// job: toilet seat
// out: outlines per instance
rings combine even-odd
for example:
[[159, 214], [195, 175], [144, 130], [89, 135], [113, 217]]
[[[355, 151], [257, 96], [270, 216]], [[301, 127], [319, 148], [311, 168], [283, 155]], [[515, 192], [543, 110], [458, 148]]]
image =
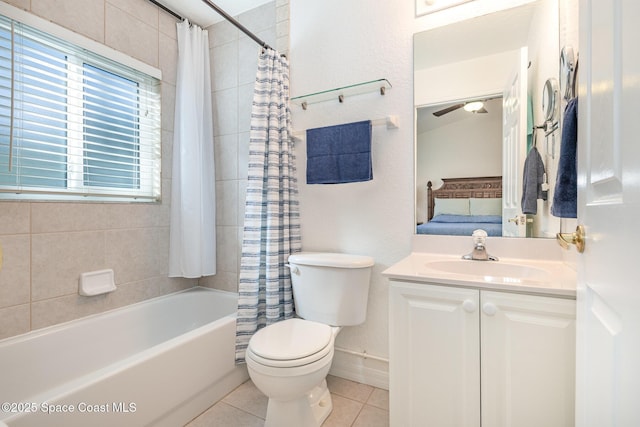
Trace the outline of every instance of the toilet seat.
[[256, 332], [250, 341], [247, 350], [247, 357], [264, 366], [288, 368], [306, 365], [321, 359], [333, 350], [333, 332], [330, 326], [321, 323], [295, 318], [270, 325]]

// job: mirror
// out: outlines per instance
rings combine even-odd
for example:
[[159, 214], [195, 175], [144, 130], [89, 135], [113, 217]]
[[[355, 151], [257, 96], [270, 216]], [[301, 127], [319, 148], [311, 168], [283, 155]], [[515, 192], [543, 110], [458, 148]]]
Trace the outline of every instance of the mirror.
[[[491, 226], [498, 230], [496, 235], [508, 237], [554, 237], [560, 226], [560, 220], [549, 214], [560, 146], [561, 114], [566, 104], [564, 94], [570, 81], [562, 81], [560, 70], [560, 46], [577, 42], [566, 35], [573, 28], [577, 38], [577, 27], [571, 24], [574, 20], [570, 15], [577, 14], [577, 6], [560, 5], [558, 0], [524, 0], [517, 6], [441, 26], [414, 34], [414, 58], [415, 154], [416, 174], [415, 193], [417, 234], [424, 234], [420, 228], [430, 222], [429, 203], [435, 204], [435, 214], [449, 215], [444, 231], [429, 231], [425, 233], [472, 235], [465, 227], [448, 231], [463, 213], [470, 216], [461, 221], [476, 221], [475, 215], [494, 216]], [[535, 214], [523, 213], [522, 189], [525, 159], [533, 146], [537, 148], [545, 168], [546, 199], [533, 200]], [[428, 193], [429, 182], [432, 189], [470, 187], [469, 193], [446, 193], [443, 197], [470, 198], [471, 209], [455, 208], [440, 199], [437, 192], [429, 198]], [[501, 197], [496, 201], [495, 193], [482, 190], [488, 185], [484, 178], [502, 176]], [[470, 106], [471, 101], [481, 101], [474, 111]], [[473, 178], [481, 178], [480, 189], [475, 188], [476, 182]], [[465, 178], [462, 183], [456, 181], [451, 178]], [[567, 50], [566, 57], [576, 54]]]

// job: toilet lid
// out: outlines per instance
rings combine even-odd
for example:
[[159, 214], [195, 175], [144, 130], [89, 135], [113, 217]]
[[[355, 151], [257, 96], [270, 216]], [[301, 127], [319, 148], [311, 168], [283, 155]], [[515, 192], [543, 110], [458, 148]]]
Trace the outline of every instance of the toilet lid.
[[275, 323], [261, 329], [253, 335], [249, 344], [251, 351], [262, 358], [274, 360], [293, 360], [303, 358], [319, 352], [330, 343], [332, 336], [332, 331], [330, 326], [321, 323], [295, 318]]

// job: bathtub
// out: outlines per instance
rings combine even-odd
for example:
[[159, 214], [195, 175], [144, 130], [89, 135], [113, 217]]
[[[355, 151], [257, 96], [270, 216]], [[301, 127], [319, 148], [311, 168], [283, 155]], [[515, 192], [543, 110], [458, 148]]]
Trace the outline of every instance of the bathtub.
[[175, 427], [184, 425], [248, 378], [246, 366], [235, 366], [235, 327], [237, 294], [197, 287], [188, 290], [156, 298], [118, 309], [27, 333], [0, 341], [0, 426], [4, 423], [10, 427], [27, 426], [67, 427], [82, 426], [160, 426]]

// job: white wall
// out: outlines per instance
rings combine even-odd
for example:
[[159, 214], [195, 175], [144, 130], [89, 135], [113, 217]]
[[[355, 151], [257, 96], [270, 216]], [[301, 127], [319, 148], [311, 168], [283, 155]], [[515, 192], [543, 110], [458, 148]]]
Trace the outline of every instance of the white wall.
[[[368, 182], [332, 185], [306, 185], [306, 147], [303, 141], [296, 145], [301, 211], [303, 250], [327, 250], [369, 255], [376, 260], [370, 289], [367, 321], [361, 326], [344, 328], [337, 339], [336, 346], [388, 358], [388, 282], [380, 273], [409, 253], [414, 226], [413, 199], [413, 112], [412, 29], [414, 7], [411, 2], [371, 2], [363, 0], [310, 2], [305, 0], [292, 0], [290, 4], [291, 32], [291, 95], [295, 96], [374, 79], [387, 78], [394, 87], [384, 96], [373, 93], [346, 98], [343, 104], [333, 101], [310, 105], [307, 112], [296, 106], [292, 106], [293, 128], [298, 131], [311, 128], [395, 115], [399, 116], [399, 129], [388, 130], [383, 126], [373, 127], [373, 180]], [[388, 364], [369, 359], [364, 360], [337, 351], [332, 369], [335, 374], [387, 388]]]
[[512, 72], [518, 56], [518, 51], [508, 51], [415, 71], [415, 106], [430, 105], [490, 95], [501, 95]]

